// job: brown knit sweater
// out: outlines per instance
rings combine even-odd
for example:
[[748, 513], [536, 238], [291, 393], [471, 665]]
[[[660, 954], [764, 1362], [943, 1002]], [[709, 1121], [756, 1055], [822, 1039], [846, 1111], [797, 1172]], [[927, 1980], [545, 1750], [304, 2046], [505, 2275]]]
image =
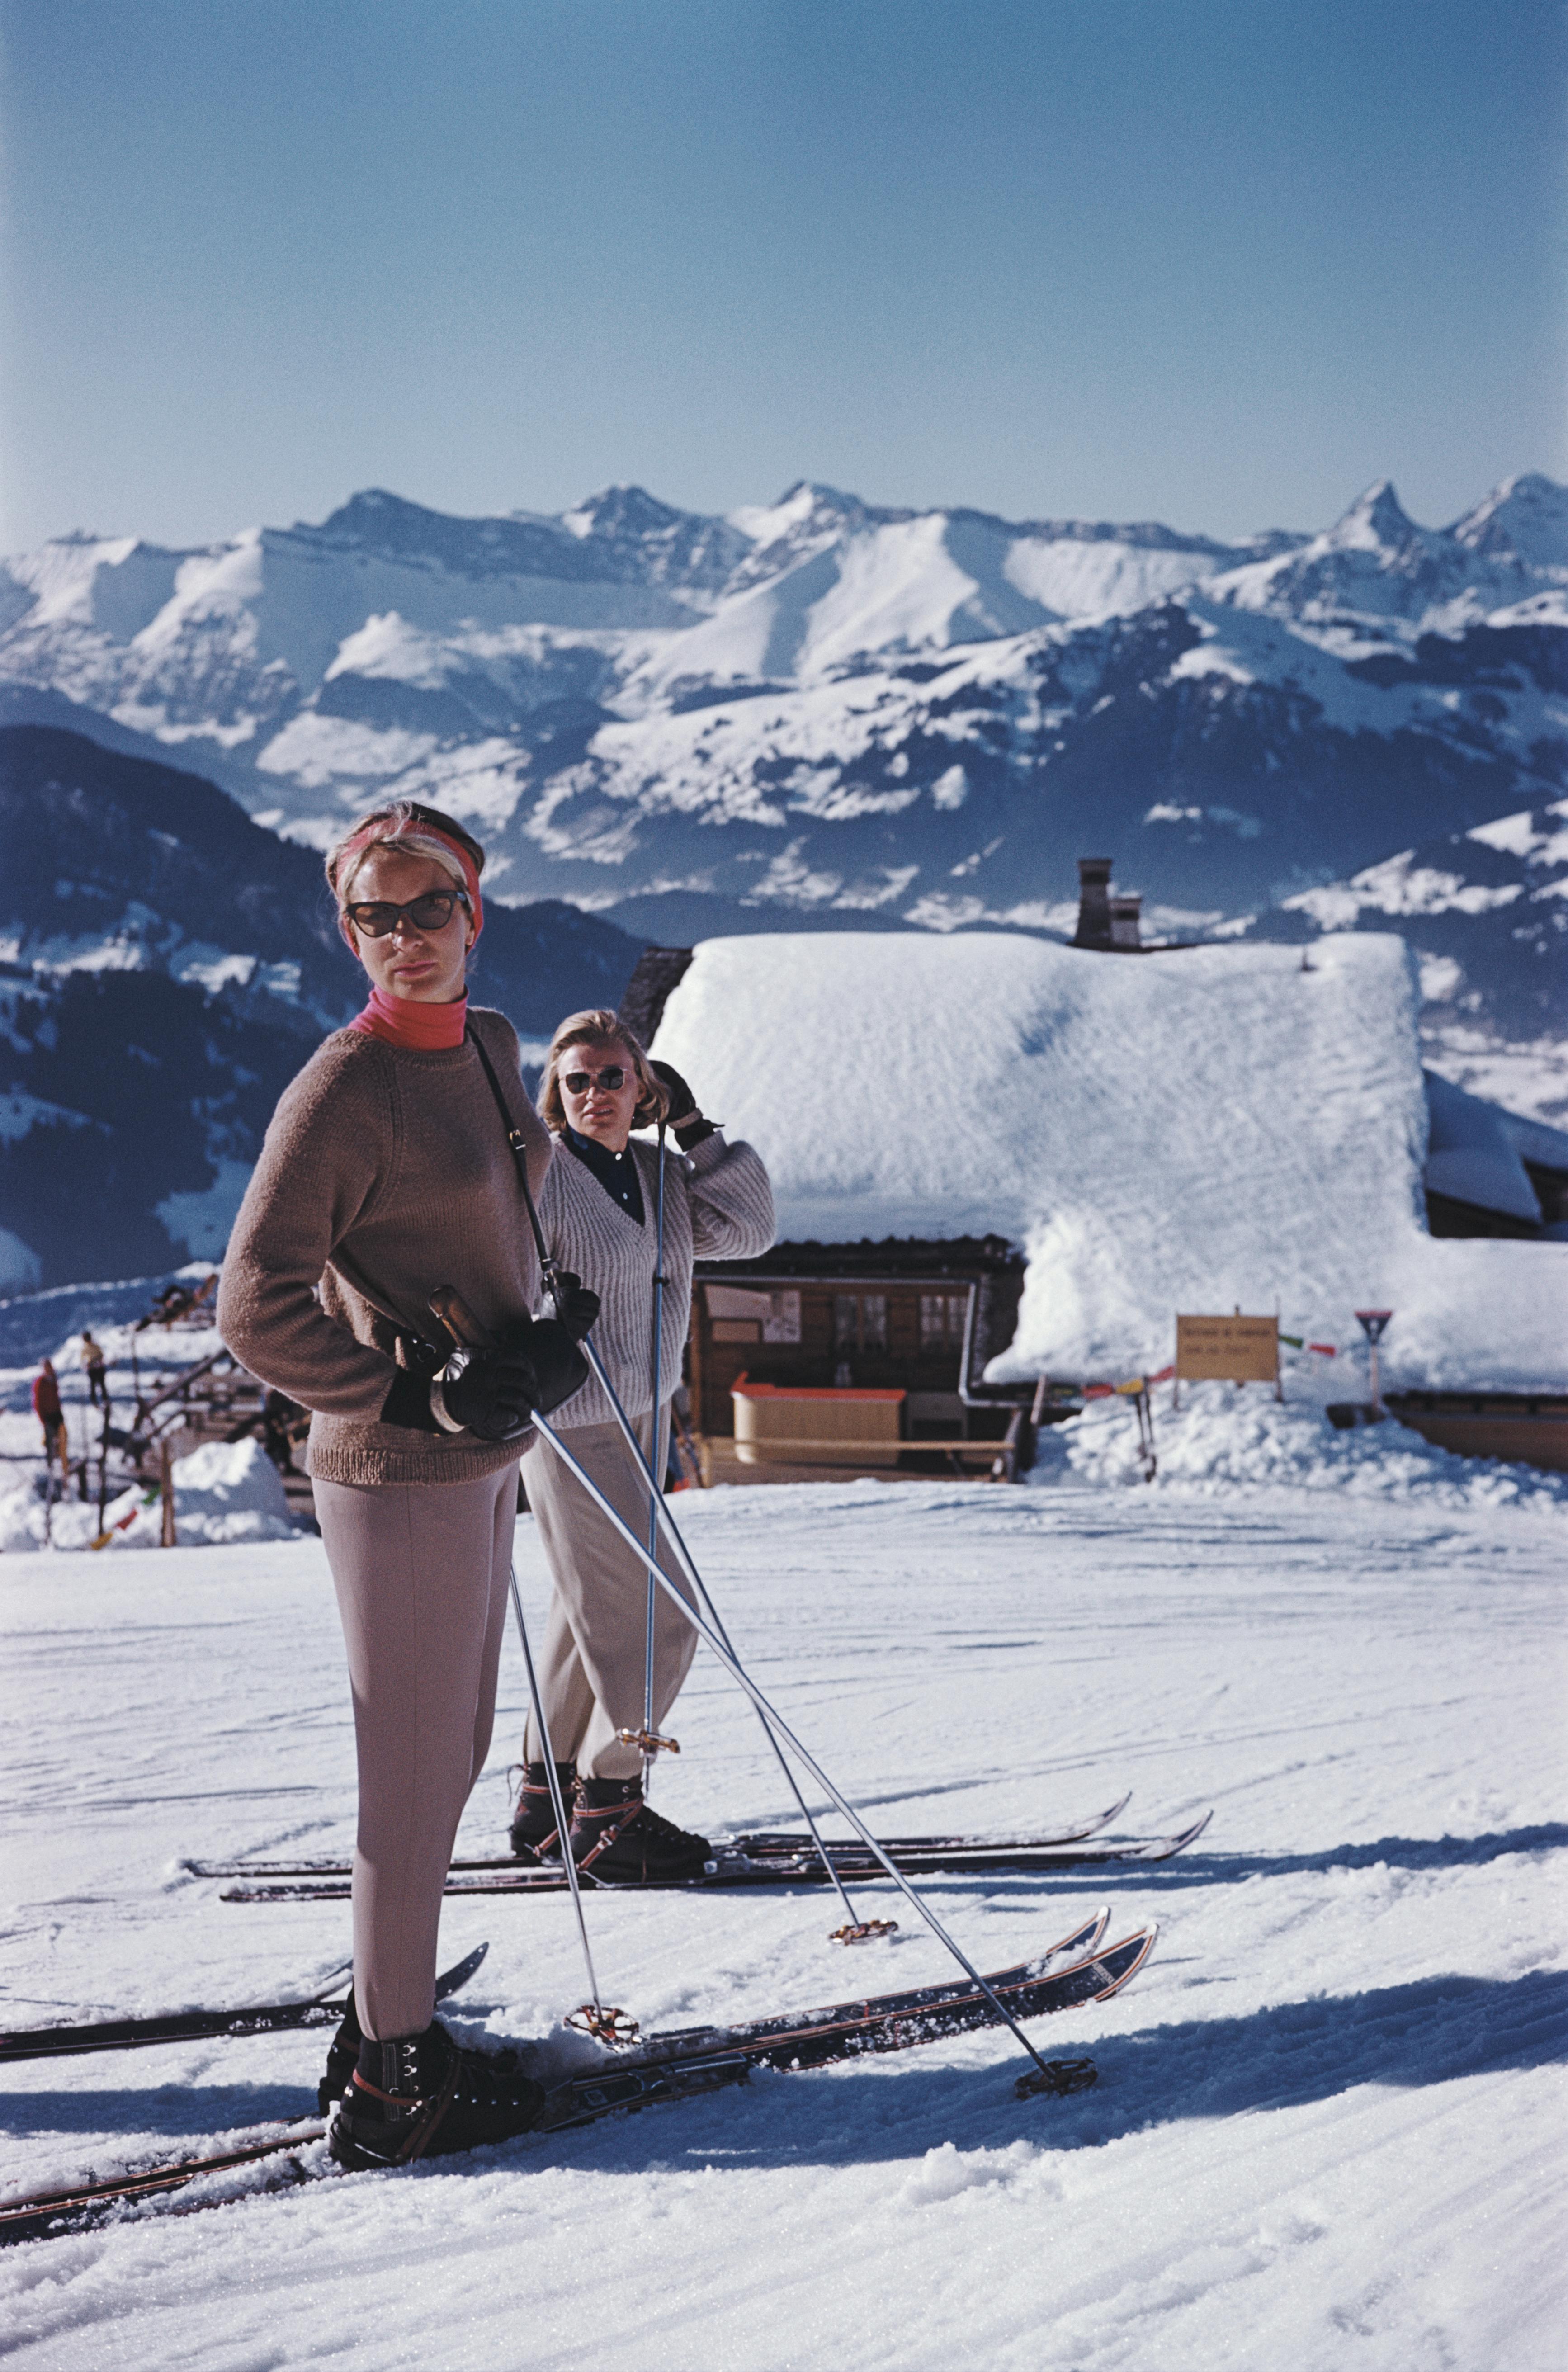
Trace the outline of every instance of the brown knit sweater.
[[[436, 1334], [427, 1296], [440, 1285], [454, 1285], [482, 1324], [495, 1331], [528, 1313], [539, 1298], [540, 1271], [505, 1131], [474, 1047], [413, 1052], [345, 1029], [328, 1038], [281, 1099], [236, 1222], [223, 1266], [216, 1317], [225, 1342], [250, 1371], [313, 1411], [307, 1463], [313, 1477], [346, 1483], [418, 1483], [470, 1481], [510, 1463], [521, 1443], [489, 1444], [470, 1434], [425, 1433], [377, 1421], [395, 1378], [397, 1329], [381, 1311], [393, 1310], [412, 1331]], [[521, 1085], [517, 1036], [502, 1014], [470, 1008], [470, 1025], [481, 1034], [528, 1145], [529, 1182], [539, 1193], [553, 1148]]]

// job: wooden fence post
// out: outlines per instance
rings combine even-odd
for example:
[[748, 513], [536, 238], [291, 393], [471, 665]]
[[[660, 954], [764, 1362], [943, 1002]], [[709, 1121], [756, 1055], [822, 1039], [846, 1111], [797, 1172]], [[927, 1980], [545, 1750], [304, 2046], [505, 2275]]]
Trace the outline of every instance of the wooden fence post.
[[167, 1549], [177, 1546], [171, 1450], [167, 1435], [160, 1443], [161, 1528], [161, 1545]]

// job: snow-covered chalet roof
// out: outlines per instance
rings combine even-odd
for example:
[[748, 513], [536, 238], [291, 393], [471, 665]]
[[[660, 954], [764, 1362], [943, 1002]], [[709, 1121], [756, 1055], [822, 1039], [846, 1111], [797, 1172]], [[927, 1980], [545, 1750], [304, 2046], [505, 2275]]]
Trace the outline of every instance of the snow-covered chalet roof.
[[1432, 1240], [1424, 1231], [1422, 1179], [1428, 1121], [1415, 1026], [1418, 994], [1403, 943], [1392, 936], [1342, 934], [1301, 950], [1260, 945], [1199, 948], [1141, 958], [1101, 956], [1022, 936], [832, 934], [727, 937], [703, 943], [666, 1006], [655, 1049], [687, 1075], [705, 1109], [761, 1150], [773, 1178], [782, 1237], [835, 1241], [1000, 1231], [1024, 1245], [1030, 1262], [1016, 1345], [992, 1373], [1125, 1374], [1168, 1359], [1176, 1310], [1278, 1309], [1285, 1331], [1351, 1345], [1356, 1307], [1393, 1306], [1385, 1375], [1410, 1384], [1561, 1384], [1568, 1376], [1568, 1249], [1542, 1243]]

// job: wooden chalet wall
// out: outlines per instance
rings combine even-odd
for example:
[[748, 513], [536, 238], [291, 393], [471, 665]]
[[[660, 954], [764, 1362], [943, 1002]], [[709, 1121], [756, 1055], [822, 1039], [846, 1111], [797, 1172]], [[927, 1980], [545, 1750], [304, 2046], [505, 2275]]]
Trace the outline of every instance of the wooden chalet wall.
[[[979, 1439], [1000, 1438], [1027, 1389], [984, 1388], [980, 1381], [986, 1363], [1012, 1341], [1024, 1275], [1024, 1260], [1000, 1238], [929, 1242], [901, 1240], [848, 1245], [782, 1244], [754, 1262], [698, 1262], [688, 1367], [694, 1423], [704, 1435], [723, 1438], [734, 1434], [732, 1387], [741, 1377], [774, 1385], [898, 1387], [908, 1392], [906, 1437], [959, 1433]], [[769, 1295], [775, 1305], [771, 1320], [745, 1309], [739, 1296]], [[989, 1403], [972, 1408], [960, 1397], [960, 1381]]]

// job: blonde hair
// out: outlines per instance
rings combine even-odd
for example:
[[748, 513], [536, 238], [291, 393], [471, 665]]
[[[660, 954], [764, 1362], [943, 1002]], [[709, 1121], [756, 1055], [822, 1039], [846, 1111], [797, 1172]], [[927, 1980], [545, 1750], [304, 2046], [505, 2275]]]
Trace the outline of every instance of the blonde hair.
[[640, 1042], [611, 1009], [593, 1007], [568, 1017], [556, 1027], [541, 1081], [538, 1108], [548, 1128], [559, 1134], [568, 1126], [558, 1079], [563, 1056], [572, 1046], [592, 1043], [611, 1043], [624, 1049], [641, 1090], [631, 1124], [637, 1128], [651, 1126], [668, 1112], [669, 1093], [652, 1070]]
[[388, 845], [434, 860], [467, 897], [469, 885], [459, 856], [436, 833], [445, 833], [468, 854], [476, 876], [482, 874], [486, 860], [482, 847], [461, 825], [442, 811], [408, 798], [400, 798], [359, 819], [334, 845], [325, 859], [326, 878], [341, 910], [349, 904], [353, 882], [366, 859], [377, 847]]

